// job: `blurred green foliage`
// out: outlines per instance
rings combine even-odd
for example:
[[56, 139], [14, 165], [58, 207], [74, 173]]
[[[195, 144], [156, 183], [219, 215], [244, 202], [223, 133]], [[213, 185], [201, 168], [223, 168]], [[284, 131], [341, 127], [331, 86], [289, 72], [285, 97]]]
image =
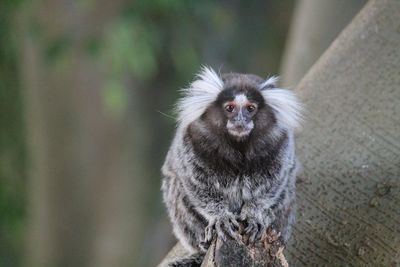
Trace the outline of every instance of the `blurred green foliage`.
[[[266, 1], [246, 0], [223, 1], [138, 0], [125, 2], [120, 12], [96, 36], [85, 36], [79, 46], [87, 56], [104, 67], [105, 82], [101, 91], [106, 109], [114, 116], [130, 115], [129, 104], [134, 103], [136, 111], [140, 110], [138, 126], [146, 132], [147, 140], [141, 153], [146, 164], [147, 176], [142, 178], [148, 185], [149, 192], [143, 202], [144, 212], [148, 218], [148, 226], [144, 231], [144, 235], [149, 236], [154, 235], [154, 228], [165, 215], [159, 192], [160, 182], [160, 168], [169, 144], [174, 128], [174, 124], [172, 108], [179, 94], [178, 89], [188, 85], [202, 64], [209, 65], [222, 72], [228, 71], [247, 72], [265, 76], [276, 74], [290, 21], [294, 0], [280, 0]], [[19, 61], [16, 40], [15, 20], [18, 15], [21, 0], [1, 0], [0, 5], [0, 206], [0, 266], [20, 266], [23, 253], [26, 195], [25, 184], [26, 168], [23, 114], [23, 107], [17, 66]], [[54, 64], [62, 70], [67, 70], [69, 53], [76, 48], [71, 36], [44, 36], [38, 21], [32, 21], [30, 32], [36, 38], [40, 38], [45, 63]], [[78, 6], [84, 14], [98, 3], [94, 0], [79, 1]], [[143, 258], [139, 260], [141, 266], [154, 265], [149, 254], [143, 253]], [[143, 251], [152, 251], [157, 242], [143, 243]]]
[[23, 109], [22, 105], [20, 85], [18, 81], [16, 45], [16, 33], [13, 27], [12, 28], [14, 15], [20, 1], [8, 0], [0, 2], [0, 116], [0, 266], [18, 266], [21, 262], [25, 216], [25, 162], [25, 155], [24, 130], [22, 118], [22, 113]]

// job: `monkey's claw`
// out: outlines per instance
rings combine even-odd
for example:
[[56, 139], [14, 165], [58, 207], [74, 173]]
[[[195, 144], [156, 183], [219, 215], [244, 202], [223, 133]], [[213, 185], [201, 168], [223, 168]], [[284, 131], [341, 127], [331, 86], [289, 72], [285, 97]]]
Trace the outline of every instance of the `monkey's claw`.
[[205, 234], [204, 243], [210, 243], [216, 233], [218, 237], [219, 237], [225, 241], [229, 237], [239, 241], [241, 238], [239, 232], [239, 224], [236, 217], [233, 213], [226, 213], [211, 220], [205, 230]]
[[226, 240], [227, 235], [228, 236], [234, 239], [239, 240], [240, 240], [239, 228], [239, 224], [236, 218], [236, 216], [231, 213], [227, 213], [217, 220], [216, 227], [217, 234], [223, 239]]
[[205, 229], [205, 235], [204, 239], [202, 243], [209, 244], [210, 244], [213, 239], [213, 238], [215, 234], [215, 220], [210, 220], [209, 224], [208, 225]]
[[244, 230], [245, 234], [249, 236], [249, 243], [253, 244], [257, 241], [260, 240], [263, 234], [266, 230], [266, 227], [260, 222], [255, 221], [257, 220], [249, 220], [247, 221], [248, 225]]
[[262, 237], [266, 231], [267, 228], [269, 224], [269, 220], [266, 219], [268, 218], [262, 218], [258, 216], [253, 215], [251, 212], [245, 212], [240, 215], [240, 220], [244, 222], [245, 222], [246, 226], [244, 230], [245, 235], [249, 236], [248, 237], [248, 243], [253, 244], [257, 241], [261, 240]]

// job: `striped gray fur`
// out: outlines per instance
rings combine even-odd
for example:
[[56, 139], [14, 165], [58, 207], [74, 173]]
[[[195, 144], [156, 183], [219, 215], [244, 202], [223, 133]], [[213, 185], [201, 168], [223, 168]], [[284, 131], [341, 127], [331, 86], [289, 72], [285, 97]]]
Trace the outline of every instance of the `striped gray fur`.
[[[268, 227], [272, 226], [281, 234], [282, 242], [287, 242], [295, 216], [295, 185], [297, 166], [293, 132], [298, 125], [300, 106], [293, 94], [287, 90], [275, 88], [276, 77], [266, 81], [254, 75], [236, 74], [226, 74], [221, 77], [210, 69], [205, 69], [199, 76], [200, 81], [196, 80], [191, 86], [204, 86], [208, 88], [194, 88], [195, 98], [190, 88], [186, 90], [186, 95], [180, 102], [182, 106], [191, 108], [197, 116], [191, 117], [190, 113], [180, 110], [185, 114], [179, 122], [176, 133], [162, 169], [163, 178], [162, 185], [163, 196], [173, 228], [174, 233], [179, 240], [195, 257], [198, 263], [199, 256], [203, 255], [215, 235], [225, 238], [240, 239], [237, 226], [239, 222], [246, 225], [245, 231], [252, 242], [260, 239]], [[227, 130], [227, 121], [236, 119], [222, 109], [226, 103], [234, 103], [237, 94], [245, 95], [249, 103], [256, 106], [257, 110], [247, 117], [254, 126], [248, 135], [236, 134]], [[180, 265], [178, 261], [174, 266], [196, 266], [185, 258]], [[199, 107], [193, 106], [198, 104], [196, 97], [204, 100]], [[200, 96], [203, 91], [214, 96]], [[262, 90], [281, 90], [277, 92], [266, 92]], [[240, 102], [245, 102], [241, 96]]]

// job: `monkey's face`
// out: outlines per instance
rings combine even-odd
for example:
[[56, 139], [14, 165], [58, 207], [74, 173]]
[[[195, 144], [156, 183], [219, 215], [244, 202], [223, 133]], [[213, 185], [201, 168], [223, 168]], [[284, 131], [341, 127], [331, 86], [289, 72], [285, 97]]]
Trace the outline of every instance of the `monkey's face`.
[[264, 101], [262, 95], [257, 89], [249, 88], [229, 88], [231, 89], [226, 89], [221, 92], [216, 102], [217, 108], [219, 108], [222, 115], [222, 122], [218, 125], [225, 128], [228, 134], [236, 139], [244, 139], [248, 137], [255, 127], [255, 120], [260, 109], [264, 108]]
[[250, 133], [254, 127], [254, 123], [252, 119], [257, 112], [257, 103], [250, 101], [245, 94], [240, 94], [235, 96], [234, 100], [225, 102], [222, 107], [227, 118], [226, 126], [228, 133], [236, 137], [242, 138], [250, 134]]

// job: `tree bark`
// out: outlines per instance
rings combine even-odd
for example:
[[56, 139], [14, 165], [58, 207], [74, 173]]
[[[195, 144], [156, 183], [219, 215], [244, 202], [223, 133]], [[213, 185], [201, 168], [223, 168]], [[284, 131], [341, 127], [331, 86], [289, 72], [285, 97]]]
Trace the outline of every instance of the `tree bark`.
[[298, 152], [304, 167], [302, 182], [298, 186], [298, 217], [292, 241], [288, 248], [288, 262], [294, 266], [398, 266], [400, 262], [400, 212], [400, 142], [400, 55], [399, 51], [400, 37], [400, 2], [396, 0], [374, 0], [369, 2], [311, 69], [296, 89], [306, 105], [306, 122], [298, 142]]
[[[247, 242], [238, 242], [235, 240], [230, 239], [226, 240], [218, 239], [214, 240], [211, 245], [206, 254], [201, 267], [228, 267], [232, 266], [239, 267], [288, 267], [288, 264], [284, 255], [284, 245], [280, 242], [278, 233], [269, 230], [264, 237], [262, 241], [255, 244], [244, 244]], [[178, 243], [170, 252], [158, 267], [168, 267], [170, 263], [174, 262], [179, 259], [185, 258], [190, 254]]]
[[293, 88], [301, 79], [337, 36], [358, 12], [367, 1], [365, 0], [306, 0], [300, 0], [297, 5], [292, 22], [289, 35], [282, 62], [281, 73], [283, 86]]
[[217, 239], [210, 247], [202, 264], [201, 267], [228, 267], [232, 266], [239, 267], [288, 267], [288, 264], [284, 255], [284, 247], [278, 240], [276, 235], [271, 235], [261, 242], [254, 245], [246, 245], [233, 240], [222, 241], [221, 239]]

